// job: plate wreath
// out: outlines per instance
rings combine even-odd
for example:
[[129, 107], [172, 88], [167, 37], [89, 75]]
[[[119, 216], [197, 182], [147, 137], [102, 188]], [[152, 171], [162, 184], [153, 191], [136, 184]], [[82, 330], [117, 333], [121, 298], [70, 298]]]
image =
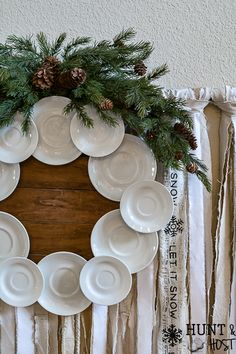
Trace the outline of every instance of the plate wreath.
[[192, 130], [192, 121], [183, 101], [172, 96], [167, 98], [163, 96], [161, 87], [152, 83], [168, 72], [167, 65], [162, 65], [148, 72], [144, 62], [150, 55], [153, 49], [149, 42], [141, 41], [135, 43], [131, 41], [136, 34], [131, 28], [120, 33], [111, 41], [92, 42], [91, 38], [85, 37], [78, 37], [65, 44], [66, 34], [62, 33], [54, 42], [49, 42], [44, 33], [39, 33], [34, 41], [32, 37], [18, 37], [14, 35], [8, 37], [5, 44], [0, 44], [0, 128], [13, 123], [16, 111], [22, 112], [24, 119], [22, 126], [23, 132], [27, 133], [31, 120], [32, 108], [37, 101], [45, 97], [55, 95], [67, 97], [72, 101], [66, 106], [65, 113], [75, 110], [85, 126], [93, 128], [93, 120], [85, 113], [84, 106], [90, 104], [96, 106], [102, 120], [111, 126], [116, 124], [114, 112], [120, 115], [123, 119], [128, 131], [143, 138], [153, 151], [157, 160], [163, 164], [165, 168], [173, 168], [179, 170], [185, 169], [190, 173], [194, 173], [202, 181], [209, 192], [211, 185], [206, 175], [207, 167], [191, 152], [197, 148], [197, 142]]

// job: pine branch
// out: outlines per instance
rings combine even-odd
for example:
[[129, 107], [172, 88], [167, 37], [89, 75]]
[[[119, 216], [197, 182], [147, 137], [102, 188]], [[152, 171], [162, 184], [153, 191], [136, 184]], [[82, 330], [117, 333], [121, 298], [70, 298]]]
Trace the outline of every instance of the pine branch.
[[160, 97], [159, 101], [153, 102], [152, 109], [152, 113], [158, 116], [167, 116], [175, 122], [179, 120], [179, 121], [183, 123], [191, 129], [192, 129], [193, 125], [191, 115], [190, 117], [189, 111], [185, 108], [184, 101], [173, 96], [170, 96], [166, 98], [162, 95], [162, 97]]
[[105, 112], [101, 110], [100, 109], [99, 113], [102, 120], [109, 126], [114, 127], [118, 125], [118, 122], [115, 116], [109, 113]]
[[7, 39], [6, 44], [10, 46], [12, 50], [15, 50], [17, 54], [23, 55], [21, 54], [25, 52], [36, 54], [34, 55], [37, 55], [37, 50], [35, 45], [32, 40], [32, 36], [26, 37], [19, 37], [15, 35], [10, 35], [12, 36], [8, 36]]
[[100, 103], [104, 98], [103, 92], [104, 90], [104, 88], [102, 84], [95, 80], [89, 80], [84, 84], [83, 89], [85, 93], [86, 98], [92, 103], [93, 103], [96, 105]]
[[[133, 66], [149, 57], [153, 49], [151, 43], [145, 41], [131, 42], [136, 32], [131, 28], [123, 31], [116, 36], [113, 41], [104, 40], [90, 44], [90, 37], [78, 37], [70, 41], [65, 46], [66, 33], [62, 34], [52, 42], [48, 41], [45, 34], [41, 33], [37, 34], [37, 47], [31, 37], [24, 38], [15, 36], [9, 36], [5, 44], [0, 44], [0, 128], [13, 123], [16, 111], [22, 112], [24, 119], [21, 130], [28, 131], [31, 120], [31, 114], [32, 108], [37, 101], [44, 97], [55, 95], [68, 97], [71, 101], [65, 108], [65, 113], [77, 112], [78, 117], [86, 127], [93, 127], [93, 120], [86, 112], [85, 105], [92, 104], [97, 108], [101, 118], [107, 125], [114, 126], [118, 122], [114, 113], [123, 118], [125, 124], [131, 132], [143, 138], [152, 150], [157, 160], [167, 168], [185, 169], [189, 163], [195, 163], [198, 167], [196, 175], [210, 191], [210, 183], [206, 175], [207, 167], [191, 152], [188, 139], [174, 130], [175, 122], [183, 123], [189, 130], [191, 135], [192, 127], [192, 118], [185, 106], [185, 102], [173, 96], [165, 97], [160, 87], [151, 83], [169, 72], [166, 64], [159, 66], [146, 75], [141, 77], [136, 74]], [[60, 73], [66, 70], [81, 68], [86, 72], [86, 81], [77, 87], [66, 88], [53, 85], [46, 90], [35, 85], [32, 80], [34, 76], [41, 67], [46, 57], [59, 55], [61, 62], [56, 69]], [[48, 64], [49, 66], [43, 76], [43, 80], [51, 79], [53, 84], [54, 77], [58, 72], [54, 72], [56, 66]], [[102, 111], [100, 105], [106, 97], [111, 101], [112, 111]], [[181, 161], [176, 157], [180, 151]]]
[[125, 42], [130, 40], [133, 39], [136, 34], [136, 33], [133, 28], [128, 28], [130, 29], [124, 30], [124, 29], [117, 35], [113, 38], [114, 46], [118, 46]]
[[207, 176], [206, 175], [206, 174], [199, 170], [196, 173], [196, 175], [198, 178], [203, 184], [206, 188], [207, 191], [210, 192], [211, 192], [212, 188], [211, 186], [211, 182], [209, 181]]
[[61, 33], [63, 34], [60, 34], [58, 38], [52, 43], [50, 51], [50, 55], [53, 56], [57, 55], [60, 52], [62, 45], [64, 42], [66, 38], [66, 33]]
[[28, 107], [28, 109], [24, 111], [23, 116], [24, 118], [22, 123], [21, 126], [23, 133], [26, 134], [30, 131], [29, 130], [31, 124], [31, 120], [32, 108], [34, 107]]
[[63, 58], [67, 58], [67, 57], [71, 52], [73, 50], [77, 49], [77, 47], [81, 45], [85, 45], [89, 43], [91, 40], [91, 38], [89, 37], [76, 37], [78, 38], [74, 39], [67, 44], [64, 48], [63, 55], [62, 53]]
[[5, 44], [0, 44], [0, 56], [4, 57], [12, 55], [13, 48], [9, 45]]
[[103, 47], [110, 48], [111, 46], [111, 42], [107, 40], [103, 40], [95, 44], [97, 47]]
[[12, 99], [7, 99], [0, 102], [0, 128], [11, 125], [14, 122], [15, 114], [22, 104], [22, 101], [19, 99], [14, 100]]
[[64, 110], [65, 114], [67, 114], [75, 110], [77, 113], [77, 118], [80, 119], [85, 127], [91, 128], [94, 126], [93, 121], [94, 120], [90, 117], [88, 115], [85, 110], [83, 106], [79, 105], [77, 101], [76, 103], [75, 101], [67, 105]]
[[207, 167], [201, 160], [197, 158], [197, 156], [193, 154], [189, 154], [188, 159], [189, 157], [189, 162], [192, 163], [193, 163], [193, 162], [197, 164], [199, 168], [203, 170], [205, 172], [207, 172], [208, 168]]
[[42, 32], [41, 32], [35, 37], [37, 37], [38, 45], [39, 45], [40, 53], [42, 58], [46, 57], [50, 55], [50, 45], [48, 41], [47, 40], [46, 35]]
[[1, 81], [3, 82], [8, 80], [10, 76], [9, 71], [8, 72], [7, 68], [3, 67], [0, 66], [0, 83]]
[[79, 107], [78, 110], [79, 115], [79, 119], [83, 122], [84, 126], [88, 128], [93, 128], [94, 125], [93, 120], [91, 117], [90, 118], [86, 112], [83, 107]]
[[158, 80], [161, 77], [167, 74], [169, 71], [167, 64], [164, 64], [154, 69], [147, 75], [147, 79], [150, 81]]

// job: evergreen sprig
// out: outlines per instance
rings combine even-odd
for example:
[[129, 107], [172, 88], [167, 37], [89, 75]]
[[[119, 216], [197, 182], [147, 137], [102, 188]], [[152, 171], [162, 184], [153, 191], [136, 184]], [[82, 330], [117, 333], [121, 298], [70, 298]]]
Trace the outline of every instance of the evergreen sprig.
[[[50, 42], [44, 33], [38, 33], [35, 40], [32, 36], [20, 37], [13, 35], [9, 36], [4, 44], [0, 44], [0, 128], [12, 124], [17, 110], [23, 115], [22, 130], [27, 133], [31, 120], [32, 108], [37, 101], [45, 97], [55, 95], [68, 97], [71, 101], [65, 109], [66, 113], [76, 111], [83, 124], [88, 127], [93, 127], [93, 118], [88, 116], [84, 107], [88, 104], [93, 104], [99, 112], [101, 119], [108, 125], [116, 125], [116, 114], [122, 117], [127, 128], [133, 133], [143, 138], [153, 151], [158, 161], [162, 162], [166, 168], [171, 167], [180, 170], [189, 164], [194, 162], [198, 167], [196, 175], [210, 191], [210, 183], [207, 176], [207, 167], [191, 151], [188, 141], [174, 130], [174, 124], [179, 121], [192, 131], [192, 120], [185, 106], [185, 102], [172, 96], [164, 97], [160, 86], [152, 83], [168, 72], [168, 68], [166, 64], [153, 69], [145, 75], [140, 76], [134, 71], [134, 66], [148, 58], [153, 49], [151, 43], [143, 41], [133, 42], [135, 32], [132, 28], [122, 31], [111, 40], [103, 40], [99, 42], [92, 42], [91, 37], [78, 37], [67, 42], [65, 33], [60, 34], [55, 41]], [[48, 57], [57, 57], [59, 61], [58, 71], [63, 72], [78, 67], [83, 69], [86, 73], [86, 82], [74, 89], [65, 89], [55, 86], [45, 90], [41, 90], [33, 85], [32, 79], [34, 75]], [[113, 111], [102, 111], [100, 104], [105, 99], [109, 99], [113, 104]], [[180, 160], [175, 159], [177, 150], [184, 157]]]

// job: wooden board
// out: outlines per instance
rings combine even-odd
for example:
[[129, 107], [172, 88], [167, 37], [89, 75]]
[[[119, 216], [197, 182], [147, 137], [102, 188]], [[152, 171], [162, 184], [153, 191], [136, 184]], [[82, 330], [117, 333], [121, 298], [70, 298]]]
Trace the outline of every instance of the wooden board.
[[100, 217], [109, 211], [118, 208], [119, 204], [111, 201], [101, 196], [94, 188], [89, 179], [87, 169], [88, 157], [82, 156], [75, 161], [65, 166], [49, 166], [38, 161], [32, 157], [21, 164], [21, 176], [19, 185], [13, 194], [8, 198], [0, 203], [0, 210], [10, 213], [19, 219], [24, 225], [29, 233], [31, 246], [29, 258], [37, 262], [47, 254], [58, 251], [68, 251], [77, 253], [89, 260], [92, 256], [90, 245], [90, 236], [93, 226]]

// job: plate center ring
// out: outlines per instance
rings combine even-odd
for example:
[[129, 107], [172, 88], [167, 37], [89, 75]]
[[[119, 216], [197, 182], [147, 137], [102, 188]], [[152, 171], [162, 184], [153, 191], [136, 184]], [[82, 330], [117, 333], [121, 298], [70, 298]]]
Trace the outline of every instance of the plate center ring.
[[126, 183], [130, 183], [135, 180], [138, 173], [139, 168], [138, 167], [138, 163], [136, 157], [127, 152], [123, 151], [119, 151], [115, 155], [111, 160], [109, 164], [109, 174], [112, 179], [119, 182], [119, 184]]
[[154, 214], [156, 209], [157, 209], [157, 204], [155, 199], [151, 196], [144, 196], [138, 200], [137, 204], [137, 208], [140, 214], [146, 217], [150, 216]]
[[116, 281], [115, 278], [114, 274], [111, 271], [107, 270], [103, 270], [97, 274], [96, 279], [97, 286], [102, 289], [106, 290], [110, 289], [114, 286]]
[[17, 291], [18, 292], [24, 292], [28, 290], [30, 286], [30, 281], [28, 277], [24, 272], [18, 271], [13, 274], [10, 279], [10, 284], [13, 290]]
[[135, 249], [136, 251], [139, 245], [139, 239], [136, 232], [135, 231], [130, 229], [126, 226], [122, 225], [118, 227], [113, 229], [111, 233], [111, 237], [109, 239], [109, 246], [114, 253], [120, 256], [125, 256], [123, 257], [131, 256], [133, 253]]
[[69, 268], [65, 267], [60, 267], [62, 268], [57, 269], [51, 276], [49, 280], [50, 287], [51, 289], [57, 296], [67, 298], [65, 297], [70, 297], [74, 295], [78, 290], [79, 288], [79, 282], [77, 277], [73, 270]]
[[21, 132], [18, 128], [13, 126], [8, 128], [3, 136], [3, 140], [5, 144], [9, 147], [15, 147], [15, 145], [19, 144], [20, 141], [22, 137], [22, 133]]
[[42, 131], [41, 136], [43, 136], [43, 140], [45, 141], [47, 145], [54, 148], [61, 149], [70, 143], [70, 139], [68, 119], [68, 118], [62, 115], [58, 114], [55, 114], [48, 117], [43, 122], [42, 127]]

